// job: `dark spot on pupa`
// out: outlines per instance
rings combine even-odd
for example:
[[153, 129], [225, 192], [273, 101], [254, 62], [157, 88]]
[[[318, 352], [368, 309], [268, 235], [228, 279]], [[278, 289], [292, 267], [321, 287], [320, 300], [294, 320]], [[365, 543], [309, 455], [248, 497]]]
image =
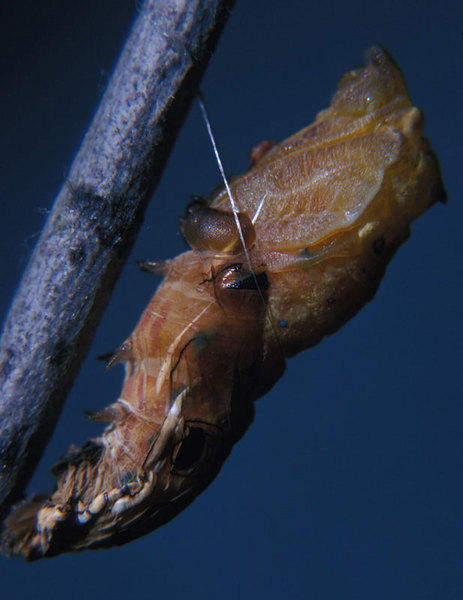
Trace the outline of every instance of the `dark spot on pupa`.
[[235, 265], [232, 265], [227, 273], [227, 277], [223, 278], [224, 285], [227, 289], [236, 290], [261, 290], [263, 291], [268, 290], [269, 286], [268, 278], [266, 272], [253, 273], [244, 268], [240, 263]]
[[335, 302], [335, 298], [331, 297], [330, 296], [327, 300], [327, 303], [331, 305], [332, 304]]

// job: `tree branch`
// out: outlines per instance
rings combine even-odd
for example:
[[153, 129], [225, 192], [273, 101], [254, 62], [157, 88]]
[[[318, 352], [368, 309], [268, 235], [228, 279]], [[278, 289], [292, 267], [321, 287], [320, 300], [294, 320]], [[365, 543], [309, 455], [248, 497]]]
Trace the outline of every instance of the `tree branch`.
[[100, 105], [72, 165], [24, 274], [5, 323], [0, 346], [0, 517], [4, 516], [11, 504], [20, 498], [54, 428], [66, 396], [79, 369], [119, 273], [132, 246], [148, 201], [154, 190], [204, 69], [229, 14], [234, 0], [146, 0], [141, 8]]

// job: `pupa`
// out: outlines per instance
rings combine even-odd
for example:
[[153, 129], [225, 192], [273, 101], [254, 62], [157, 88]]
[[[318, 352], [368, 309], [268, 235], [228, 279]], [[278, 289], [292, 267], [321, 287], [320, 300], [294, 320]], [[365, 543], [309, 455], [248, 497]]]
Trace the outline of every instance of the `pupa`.
[[189, 205], [180, 227], [190, 250], [164, 263], [145, 263], [145, 269], [161, 270], [164, 278], [133, 332], [110, 360], [110, 364], [125, 363], [125, 380], [118, 400], [91, 418], [109, 423], [101, 436], [78, 448], [72, 447], [52, 469], [58, 486], [50, 495], [34, 496], [16, 506], [6, 520], [2, 543], [4, 553], [32, 560], [65, 552], [123, 544], [168, 522], [206, 488], [253, 419], [254, 401], [268, 391], [283, 374], [286, 359], [311, 346], [338, 329], [374, 296], [390, 258], [409, 235], [411, 222], [435, 202], [446, 198], [437, 160], [422, 132], [423, 122], [421, 111], [411, 105], [401, 72], [383, 48], [370, 48], [365, 67], [348, 72], [341, 80], [329, 107], [318, 114], [314, 123], [279, 144], [260, 143], [251, 154], [251, 169], [206, 201], [198, 199]]

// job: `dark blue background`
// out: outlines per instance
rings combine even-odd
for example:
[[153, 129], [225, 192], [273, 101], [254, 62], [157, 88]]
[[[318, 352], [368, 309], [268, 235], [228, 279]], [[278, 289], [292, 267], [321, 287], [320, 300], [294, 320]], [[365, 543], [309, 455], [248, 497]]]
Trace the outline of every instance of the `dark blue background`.
[[[326, 106], [341, 74], [362, 62], [364, 49], [379, 41], [388, 48], [402, 67], [414, 102], [426, 112], [426, 132], [440, 158], [450, 203], [434, 207], [414, 225], [412, 237], [393, 260], [376, 299], [337, 335], [290, 361], [285, 377], [257, 406], [256, 420], [211, 487], [186, 511], [160, 530], [123, 548], [65, 556], [29, 565], [17, 560], [0, 559], [1, 598], [91, 599], [96, 598], [304, 598], [317, 599], [463, 599], [463, 435], [461, 311], [462, 288], [461, 191], [463, 13], [460, 2], [407, 0], [323, 2], [253, 0], [238, 2], [202, 84], [228, 173], [238, 173], [246, 168], [248, 150], [258, 139], [281, 139], [309, 123], [317, 111]], [[1, 76], [0, 83], [0, 222], [1, 282], [0, 307], [4, 313], [31, 248], [96, 106], [136, 8], [136, 1], [62, 2], [49, 0], [3, 5], [0, 21]], [[155, 280], [137, 271], [134, 258], [168, 258], [183, 250], [176, 223], [191, 193], [207, 194], [220, 180], [198, 108], [194, 106], [179, 138], [132, 255], [117, 286], [90, 353], [64, 409], [62, 418], [29, 490], [44, 491], [53, 485], [48, 469], [71, 442], [79, 443], [101, 431], [99, 426], [85, 422], [81, 410], [105, 406], [117, 397], [122, 378], [121, 368], [105, 373], [94, 357], [117, 346], [129, 334], [155, 288]]]

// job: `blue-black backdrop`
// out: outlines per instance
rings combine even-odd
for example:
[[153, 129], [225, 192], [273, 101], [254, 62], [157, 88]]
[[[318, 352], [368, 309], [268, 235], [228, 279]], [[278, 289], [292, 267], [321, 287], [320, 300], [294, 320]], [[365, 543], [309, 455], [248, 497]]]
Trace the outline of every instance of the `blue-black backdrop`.
[[[4, 599], [161, 598], [210, 598], [411, 599], [459, 599], [463, 597], [463, 412], [461, 382], [462, 217], [461, 180], [463, 15], [461, 3], [407, 0], [319, 2], [253, 0], [238, 2], [202, 84], [228, 173], [245, 170], [248, 150], [258, 139], [281, 139], [307, 124], [328, 101], [342, 73], [363, 61], [363, 51], [377, 41], [387, 47], [402, 67], [414, 102], [426, 112], [426, 132], [440, 158], [450, 203], [434, 207], [414, 225], [412, 237], [394, 258], [376, 299], [337, 335], [290, 361], [285, 377], [257, 406], [256, 420], [209, 489], [187, 510], [160, 530], [123, 548], [65, 556], [29, 565], [17, 560], [0, 559], [0, 593]], [[0, 129], [1, 310], [5, 312], [21, 270], [98, 101], [137, 7], [135, 1], [107, 0], [70, 3], [50, 0], [4, 4], [0, 21]], [[82, 409], [102, 407], [117, 397], [123, 370], [104, 371], [94, 357], [117, 346], [132, 329], [156, 284], [128, 261], [85, 364], [65, 406], [60, 423], [29, 490], [48, 490], [53, 482], [47, 469], [71, 442], [80, 443], [101, 429], [83, 419]], [[197, 105], [186, 122], [146, 218], [132, 258], [167, 258], [183, 250], [176, 223], [191, 193], [206, 195], [220, 180]]]

